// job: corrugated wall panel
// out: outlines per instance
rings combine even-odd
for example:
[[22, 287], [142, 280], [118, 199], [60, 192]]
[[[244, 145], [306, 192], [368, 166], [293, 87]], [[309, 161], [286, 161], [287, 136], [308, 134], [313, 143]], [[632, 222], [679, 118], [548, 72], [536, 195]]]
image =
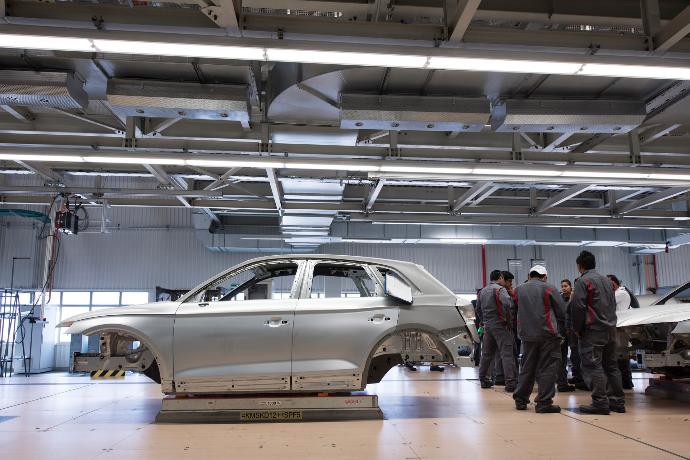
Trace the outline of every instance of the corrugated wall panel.
[[[42, 252], [42, 244], [37, 238], [41, 226], [22, 223], [12, 224], [5, 221], [0, 226], [0, 286], [9, 288], [12, 282], [12, 258], [23, 258], [14, 260], [14, 287], [18, 289], [24, 289], [37, 288], [40, 283], [40, 274], [43, 261]], [[22, 259], [26, 257], [30, 260]]]
[[686, 245], [675, 249], [671, 249], [668, 253], [662, 253], [656, 254], [657, 272], [659, 287], [670, 287], [679, 285], [690, 280], [690, 245]]

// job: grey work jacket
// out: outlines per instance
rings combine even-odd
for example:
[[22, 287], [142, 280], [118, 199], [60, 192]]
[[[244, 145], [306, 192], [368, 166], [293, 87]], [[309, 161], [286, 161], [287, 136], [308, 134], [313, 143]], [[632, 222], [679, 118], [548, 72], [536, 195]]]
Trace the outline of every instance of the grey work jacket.
[[597, 330], [601, 331], [615, 327], [617, 321], [615, 296], [611, 282], [608, 278], [602, 275], [595, 270], [589, 270], [576, 280], [570, 302], [573, 330], [580, 335], [587, 330]]
[[499, 327], [509, 329], [513, 329], [514, 308], [513, 301], [505, 288], [495, 283], [491, 283], [480, 291], [477, 300], [477, 309], [481, 316], [483, 324], [489, 328], [495, 328]]
[[515, 298], [517, 314], [517, 327], [519, 339], [527, 341], [536, 341], [558, 337], [564, 334], [566, 307], [560, 294], [556, 287], [544, 281], [537, 279], [531, 279], [516, 288], [516, 294]]

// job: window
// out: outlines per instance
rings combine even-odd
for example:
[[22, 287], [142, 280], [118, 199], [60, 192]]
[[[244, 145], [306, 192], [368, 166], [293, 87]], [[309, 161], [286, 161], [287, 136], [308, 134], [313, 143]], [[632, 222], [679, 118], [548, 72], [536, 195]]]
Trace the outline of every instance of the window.
[[229, 275], [216, 281], [189, 299], [190, 302], [205, 301], [232, 301], [278, 299], [290, 299], [298, 266], [294, 263], [269, 264], [257, 265]]
[[[86, 306], [63, 306], [60, 310], [60, 321], [71, 317], [80, 314], [85, 313], [89, 311], [90, 307]], [[67, 328], [59, 328], [59, 342], [70, 342], [70, 335], [66, 334]]]
[[685, 285], [680, 286], [672, 291], [660, 300], [657, 304], [663, 305], [667, 304], [688, 303], [690, 302], [690, 283], [686, 283]]
[[122, 292], [122, 297], [121, 301], [122, 305], [133, 305], [144, 304], [149, 302], [148, 296], [148, 292]]
[[339, 264], [320, 263], [315, 266], [312, 282], [310, 298], [339, 298], [368, 297], [377, 296], [376, 285], [364, 268], [360, 266]]
[[115, 306], [120, 305], [120, 292], [114, 291], [116, 292], [92, 292], [92, 305], [107, 306]]
[[62, 293], [62, 305], [90, 305], [90, 299], [91, 292], [75, 292], [67, 291]]

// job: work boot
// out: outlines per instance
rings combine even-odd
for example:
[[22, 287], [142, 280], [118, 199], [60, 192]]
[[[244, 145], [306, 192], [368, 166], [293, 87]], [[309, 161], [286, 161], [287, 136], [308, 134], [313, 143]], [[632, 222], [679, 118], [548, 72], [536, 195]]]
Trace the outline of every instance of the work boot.
[[610, 404], [609, 406], [610, 412], [622, 413], [626, 413], [626, 409], [624, 404], [620, 404], [612, 405]]
[[630, 390], [634, 389], [634, 385], [631, 381], [630, 383], [623, 383], [622, 387], [623, 387], [624, 390]]
[[494, 382], [495, 385], [498, 386], [504, 386], [505, 384], [505, 380], [502, 378], [496, 378], [496, 380]]
[[410, 362], [405, 362], [404, 366], [409, 370], [412, 371], [417, 371], [417, 368]]
[[527, 404], [524, 402], [515, 400], [515, 406], [517, 410], [527, 410]]
[[572, 377], [567, 380], [568, 384], [570, 384], [574, 385], [578, 383], [583, 382], [583, 381], [581, 378], [577, 377]]
[[584, 405], [579, 407], [581, 413], [585, 414], [600, 415], [609, 415], [610, 413], [610, 409], [608, 408], [602, 407], [598, 407], [591, 405]]
[[544, 414], [545, 413], [558, 413], [562, 412], [560, 406], [551, 404], [552, 405], [538, 406], [535, 408], [535, 412], [538, 413]]
[[506, 384], [505, 387], [505, 391], [509, 393], [511, 393], [515, 392], [516, 388], [516, 385], [514, 384]]
[[484, 380], [480, 382], [480, 385], [482, 389], [489, 389], [493, 387], [494, 385], [494, 383], [490, 380]]
[[561, 385], [557, 386], [558, 393], [559, 392], [574, 392], [576, 389], [576, 387], [572, 385], [567, 384], [565, 385]]
[[444, 372], [445, 368], [443, 366], [435, 365], [431, 365], [430, 367], [430, 371], [443, 372]]

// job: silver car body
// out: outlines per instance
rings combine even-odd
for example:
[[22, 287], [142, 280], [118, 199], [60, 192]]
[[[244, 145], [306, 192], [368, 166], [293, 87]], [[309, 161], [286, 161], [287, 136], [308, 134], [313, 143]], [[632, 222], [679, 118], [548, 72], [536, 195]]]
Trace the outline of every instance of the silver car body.
[[619, 333], [619, 345], [626, 345], [635, 351], [635, 357], [642, 366], [656, 373], [663, 373], [673, 377], [685, 377], [690, 376], [690, 282], [680, 286], [663, 296], [651, 298], [638, 298], [641, 308], [618, 312], [618, 319], [617, 326]]
[[[473, 314], [471, 305], [460, 299], [419, 265], [393, 260], [331, 255], [286, 255], [254, 259], [234, 267], [199, 285], [178, 301], [99, 310], [68, 318], [60, 324], [70, 334], [98, 335], [102, 338], [100, 354], [75, 354], [74, 370], [91, 371], [119, 368], [143, 372], [161, 383], [164, 393], [295, 392], [360, 390], [368, 383], [378, 382], [391, 367], [406, 360], [472, 366], [470, 356], [476, 333], [472, 327]], [[279, 298], [230, 300], [226, 296], [209, 302], [203, 298], [212, 286], [219, 281], [249, 271], [268, 273], [284, 266], [294, 267], [292, 287]], [[316, 266], [339, 274], [356, 272], [370, 284], [370, 296], [315, 298], [312, 288]], [[401, 280], [412, 292], [412, 304], [386, 294], [386, 276]]]

